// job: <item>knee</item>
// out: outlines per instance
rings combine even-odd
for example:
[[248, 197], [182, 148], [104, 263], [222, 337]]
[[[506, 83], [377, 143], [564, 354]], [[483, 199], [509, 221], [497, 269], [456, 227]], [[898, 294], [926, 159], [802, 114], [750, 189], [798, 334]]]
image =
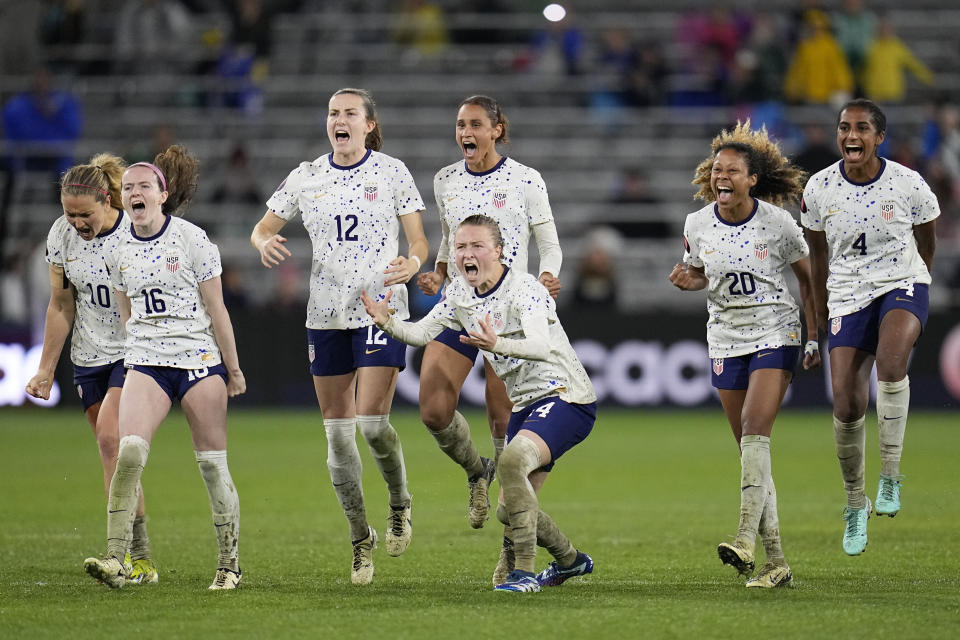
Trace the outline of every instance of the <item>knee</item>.
[[506, 506], [502, 503], [498, 503], [496, 514], [497, 519], [504, 525], [510, 525], [508, 514]]
[[437, 399], [435, 398], [428, 401], [421, 400], [420, 407], [420, 417], [425, 426], [432, 431], [440, 431], [447, 427], [453, 419], [456, 408], [454, 404], [447, 402], [445, 398]]
[[114, 432], [106, 433], [101, 432], [97, 434], [97, 443], [101, 458], [104, 460], [114, 460], [117, 458], [119, 445], [119, 438], [118, 434]]
[[143, 468], [147, 460], [149, 449], [149, 445], [142, 437], [135, 435], [128, 435], [121, 439], [119, 443], [117, 459], [117, 467], [130, 469], [135, 468]]
[[540, 455], [536, 444], [520, 434], [512, 440], [504, 449], [499, 459], [497, 469], [502, 486], [516, 486], [524, 482], [532, 471], [540, 467]]
[[378, 415], [374, 416], [358, 416], [357, 420], [360, 431], [369, 446], [375, 449], [392, 446], [396, 440], [396, 432], [390, 427], [388, 416], [384, 415]]

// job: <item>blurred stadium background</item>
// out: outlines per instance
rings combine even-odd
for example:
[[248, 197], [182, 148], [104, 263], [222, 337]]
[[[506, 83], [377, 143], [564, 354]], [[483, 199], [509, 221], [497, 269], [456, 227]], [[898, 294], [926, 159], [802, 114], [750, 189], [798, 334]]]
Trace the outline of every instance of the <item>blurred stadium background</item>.
[[[84, 161], [97, 152], [112, 151], [131, 161], [146, 160], [173, 141], [186, 144], [202, 161], [201, 184], [188, 218], [204, 227], [219, 246], [225, 263], [224, 281], [250, 389], [239, 405], [313, 404], [302, 337], [310, 249], [298, 223], [287, 225], [294, 257], [283, 269], [263, 270], [247, 239], [270, 193], [295, 165], [328, 152], [324, 122], [327, 97], [343, 85], [369, 88], [377, 101], [385, 139], [384, 150], [407, 163], [428, 206], [423, 222], [434, 250], [440, 234], [431, 186], [434, 172], [459, 158], [452, 136], [457, 104], [468, 95], [485, 92], [499, 100], [510, 120], [513, 142], [505, 152], [544, 174], [564, 251], [560, 313], [606, 404], [691, 406], [713, 402], [704, 341], [705, 297], [674, 291], [665, 277], [682, 252], [679, 238], [685, 214], [696, 209], [689, 180], [715, 133], [743, 118], [766, 124], [789, 154], [816, 171], [831, 161], [836, 106], [844, 95], [875, 93], [890, 121], [884, 154], [921, 171], [942, 201], [931, 320], [913, 362], [914, 404], [950, 408], [960, 397], [960, 239], [957, 229], [960, 183], [960, 69], [959, 10], [952, 0], [876, 1], [740, 0], [712, 4], [698, 1], [606, 0], [564, 2], [565, 17], [550, 23], [543, 12], [547, 2], [492, 0], [4, 0], [0, 5], [0, 100], [5, 106], [47, 80], [60, 100], [73, 101], [78, 119], [65, 118], [65, 132], [24, 139], [24, 129], [4, 113], [2, 195], [0, 199], [0, 406], [24, 404], [23, 386], [36, 367], [49, 290], [43, 254], [46, 232], [60, 211], [55, 178], [58, 163]], [[829, 87], [825, 98], [815, 94], [824, 77], [802, 90], [784, 88], [795, 54], [814, 38], [825, 17], [855, 64], [878, 65], [880, 79], [897, 78], [902, 57], [871, 53], [877, 34], [891, 29], [914, 58], [901, 91], [858, 75], [853, 87]], [[821, 373], [798, 376], [789, 403], [827, 406], [827, 384]], [[62, 403], [75, 404], [66, 349], [58, 375]], [[416, 401], [416, 353], [400, 386], [400, 401]], [[478, 378], [463, 391], [466, 402], [483, 401]], [[831, 67], [814, 67], [826, 77]]]

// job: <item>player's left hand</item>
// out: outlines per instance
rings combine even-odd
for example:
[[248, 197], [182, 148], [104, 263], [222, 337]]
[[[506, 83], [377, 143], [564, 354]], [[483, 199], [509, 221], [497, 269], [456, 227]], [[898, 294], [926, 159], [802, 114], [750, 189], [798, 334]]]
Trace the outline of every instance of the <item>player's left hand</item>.
[[820, 366], [821, 362], [821, 358], [817, 341], [815, 340], [811, 340], [807, 342], [804, 351], [803, 366], [804, 370], [809, 370]]
[[480, 331], [468, 331], [468, 336], [460, 336], [460, 342], [481, 349], [488, 351], [492, 351], [497, 341], [498, 335], [493, 331], [490, 313], [484, 318], [479, 320], [478, 324]]
[[361, 290], [361, 300], [367, 312], [379, 327], [388, 322], [391, 312], [388, 305], [388, 301], [392, 296], [393, 290], [387, 291], [383, 300], [376, 300], [368, 295], [365, 290]]
[[246, 384], [244, 375], [240, 369], [233, 371], [228, 371], [227, 388], [227, 393], [228, 397], [236, 397], [246, 392]]
[[385, 286], [391, 286], [397, 284], [403, 284], [409, 281], [415, 275], [419, 272], [420, 266], [416, 261], [403, 256], [399, 256], [390, 262], [390, 266], [385, 271], [388, 277], [385, 281]]
[[548, 272], [543, 272], [538, 279], [541, 284], [546, 288], [551, 296], [556, 299], [561, 289], [561, 282], [558, 278]]

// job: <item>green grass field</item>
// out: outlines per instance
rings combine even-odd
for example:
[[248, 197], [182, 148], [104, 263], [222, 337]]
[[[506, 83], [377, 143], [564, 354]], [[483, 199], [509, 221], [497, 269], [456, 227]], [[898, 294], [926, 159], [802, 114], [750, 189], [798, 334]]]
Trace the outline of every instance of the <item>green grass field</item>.
[[[205, 490], [192, 454], [188, 430], [181, 413], [172, 414], [155, 439], [144, 477], [153, 554], [160, 568], [160, 584], [109, 591], [82, 572], [82, 560], [105, 549], [105, 506], [95, 442], [79, 411], [3, 409], [0, 433], [3, 466], [0, 505], [0, 638], [157, 637], [505, 638], [548, 634], [567, 637], [781, 638], [785, 637], [956, 638], [960, 633], [960, 505], [956, 483], [960, 436], [956, 414], [912, 413], [905, 450], [904, 510], [895, 518], [870, 518], [868, 552], [852, 559], [841, 551], [843, 493], [828, 411], [782, 414], [775, 427], [772, 450], [784, 548], [795, 575], [794, 588], [772, 591], [752, 590], [716, 557], [716, 545], [736, 532], [739, 501], [739, 458], [721, 412], [603, 411], [591, 437], [561, 460], [541, 494], [542, 506], [578, 546], [596, 559], [595, 574], [537, 594], [494, 593], [490, 583], [502, 529], [494, 520], [477, 532], [467, 526], [465, 476], [442, 455], [413, 412], [397, 412], [392, 420], [402, 437], [413, 499], [414, 542], [401, 558], [390, 558], [382, 546], [375, 553], [376, 579], [368, 588], [349, 584], [350, 537], [327, 474], [325, 441], [319, 412], [235, 411], [230, 415], [230, 467], [240, 495], [242, 590], [232, 593], [207, 592], [215, 571], [216, 546]], [[361, 440], [369, 520], [382, 533], [388, 506], [385, 488]], [[875, 493], [879, 462], [875, 427], [868, 430], [867, 494]], [[484, 451], [491, 448], [481, 415], [470, 413], [474, 436]], [[538, 570], [549, 560], [541, 549]]]

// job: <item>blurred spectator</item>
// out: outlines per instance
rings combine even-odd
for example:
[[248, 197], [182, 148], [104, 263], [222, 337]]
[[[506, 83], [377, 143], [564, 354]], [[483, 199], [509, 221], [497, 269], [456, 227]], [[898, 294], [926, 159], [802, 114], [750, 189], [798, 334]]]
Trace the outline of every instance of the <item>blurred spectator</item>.
[[842, 10], [834, 13], [832, 19], [834, 32], [851, 68], [858, 86], [862, 83], [862, 75], [865, 65], [868, 50], [876, 35], [877, 29], [877, 19], [875, 14], [865, 7], [863, 0], [844, 0]]
[[228, 263], [224, 263], [222, 269], [222, 275], [221, 277], [224, 303], [229, 311], [243, 310], [249, 308], [249, 298], [246, 290], [244, 274], [236, 265]]
[[231, 25], [230, 35], [220, 52], [216, 67], [217, 76], [224, 82], [225, 88], [214, 100], [215, 104], [243, 110], [251, 114], [260, 113], [263, 105], [262, 85], [269, 72], [269, 58], [271, 47], [271, 35], [272, 15], [264, 11], [262, 0], [233, 0], [230, 13]]
[[40, 66], [33, 72], [31, 90], [12, 97], [3, 108], [2, 116], [4, 133], [7, 141], [7, 168], [13, 176], [24, 170], [50, 172], [53, 184], [59, 180], [59, 176], [73, 164], [73, 156], [76, 142], [81, 133], [82, 119], [80, 104], [70, 92], [53, 88], [51, 75], [48, 67]]
[[229, 163], [225, 172], [221, 175], [212, 195], [211, 200], [216, 203], [242, 203], [254, 205], [262, 205], [265, 200], [258, 184], [258, 179], [251, 169], [247, 149], [240, 143], [236, 143], [230, 152]]
[[[51, 67], [57, 71], [74, 70], [77, 65], [82, 66], [82, 62], [75, 61], [73, 52], [64, 48], [83, 42], [85, 30], [86, 9], [84, 0], [43, 0], [39, 29], [39, 40], [49, 49], [47, 58]], [[55, 48], [50, 51], [49, 47]]]
[[41, 60], [40, 41], [36, 35], [41, 23], [42, 5], [35, 0], [3, 0], [0, 4], [0, 25], [3, 25], [0, 41], [0, 74], [22, 74], [24, 70], [36, 67]]
[[807, 11], [804, 24], [805, 32], [801, 37], [791, 60], [784, 86], [784, 93], [787, 99], [793, 102], [824, 104], [833, 102], [841, 103], [850, 97], [853, 87], [853, 76], [843, 51], [830, 31], [829, 19], [821, 10]]
[[603, 309], [615, 309], [618, 302], [617, 277], [615, 265], [622, 246], [622, 241], [619, 233], [611, 228], [597, 227], [586, 238], [585, 250], [577, 269], [577, 278], [573, 296], [574, 304], [580, 308]]
[[601, 42], [590, 74], [594, 84], [590, 97], [590, 105], [594, 116], [603, 124], [613, 127], [618, 127], [620, 111], [629, 106], [631, 102], [630, 85], [637, 61], [638, 54], [630, 39], [629, 33], [625, 28], [606, 29], [601, 36]]
[[151, 138], [148, 142], [144, 140], [137, 140], [134, 145], [123, 157], [130, 163], [141, 162], [148, 162], [152, 163], [156, 155], [164, 151], [172, 145], [176, 143], [174, 131], [171, 125], [165, 123], [155, 124], [152, 130]]
[[117, 59], [117, 72], [121, 74], [148, 74], [160, 72], [167, 73], [180, 71], [184, 46], [192, 33], [189, 13], [178, 0], [126, 0], [119, 11], [115, 32], [115, 43]]
[[817, 124], [809, 123], [802, 127], [804, 143], [802, 148], [793, 157], [793, 163], [811, 175], [825, 168], [840, 159], [835, 141], [829, 138], [824, 128]]
[[666, 86], [669, 70], [661, 52], [662, 45], [654, 42], [644, 42], [635, 48], [636, 57], [630, 75], [627, 88], [629, 104], [636, 107], [645, 107], [663, 104], [665, 100]]
[[761, 12], [755, 16], [750, 34], [744, 46], [735, 54], [729, 89], [731, 103], [754, 103], [780, 99], [787, 65], [787, 56], [784, 48], [782, 35], [774, 18], [769, 13]]
[[[619, 204], [655, 205], [661, 202], [660, 198], [650, 192], [647, 172], [639, 167], [631, 167], [624, 170], [615, 183], [609, 202]], [[667, 221], [659, 217], [651, 217], [648, 211], [638, 211], [636, 215], [619, 216], [617, 220], [610, 223], [611, 229], [623, 236], [633, 238], [665, 238], [671, 235], [670, 225]]]
[[403, 0], [398, 15], [398, 20], [393, 29], [393, 40], [399, 44], [406, 46], [413, 55], [411, 62], [435, 58], [446, 50], [449, 43], [449, 36], [442, 7], [436, 3], [423, 0]]
[[922, 82], [927, 85], [933, 85], [933, 75], [929, 68], [919, 61], [905, 44], [896, 36], [893, 23], [888, 16], [883, 16], [879, 23], [877, 37], [868, 51], [863, 78], [864, 89], [866, 96], [877, 102], [902, 102], [906, 94], [906, 84], [905, 71], [909, 70]]
[[578, 75], [581, 71], [587, 43], [585, 33], [577, 24], [571, 8], [568, 6], [564, 18], [556, 22], [550, 21], [545, 29], [541, 29], [534, 33], [528, 53], [515, 61], [514, 65], [517, 70], [531, 69], [541, 74], [548, 75], [565, 74], [571, 76]]

